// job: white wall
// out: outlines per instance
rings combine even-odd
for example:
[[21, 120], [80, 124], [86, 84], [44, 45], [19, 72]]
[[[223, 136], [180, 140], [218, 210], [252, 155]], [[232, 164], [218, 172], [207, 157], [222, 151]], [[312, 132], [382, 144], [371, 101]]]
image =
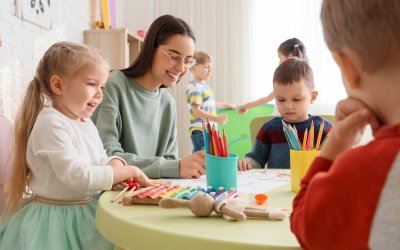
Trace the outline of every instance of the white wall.
[[[91, 6], [95, 6], [97, 0], [83, 1], [79, 0], [57, 1], [50, 1], [54, 5], [53, 14], [53, 28], [49, 30], [23, 20], [15, 16], [14, 0], [3, 0], [0, 6], [0, 38], [2, 42], [2, 47], [0, 47], [0, 114], [14, 119], [18, 110], [20, 100], [24, 92], [28, 82], [32, 79], [38, 62], [47, 48], [54, 43], [62, 40], [77, 42], [83, 42], [83, 31], [90, 28], [91, 24], [90, 13], [91, 15]], [[124, 6], [125, 1], [117, 1], [117, 26], [124, 27]]]

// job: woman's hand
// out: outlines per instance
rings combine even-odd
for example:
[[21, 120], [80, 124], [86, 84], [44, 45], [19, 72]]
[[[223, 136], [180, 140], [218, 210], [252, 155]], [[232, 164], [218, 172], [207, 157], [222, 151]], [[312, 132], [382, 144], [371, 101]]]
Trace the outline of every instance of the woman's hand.
[[186, 178], [190, 177], [199, 178], [200, 176], [205, 174], [205, 158], [204, 153], [203, 151], [199, 151], [179, 161], [179, 168], [180, 178]]

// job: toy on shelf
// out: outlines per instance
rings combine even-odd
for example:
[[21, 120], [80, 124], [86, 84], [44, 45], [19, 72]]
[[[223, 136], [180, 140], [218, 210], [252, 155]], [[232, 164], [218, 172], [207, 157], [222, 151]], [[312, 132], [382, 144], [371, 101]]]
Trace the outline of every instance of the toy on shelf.
[[280, 211], [269, 210], [247, 206], [248, 200], [246, 199], [229, 197], [229, 195], [224, 195], [216, 199], [208, 193], [202, 192], [198, 192], [191, 200], [187, 200], [172, 198], [164, 198], [159, 201], [159, 206], [163, 208], [172, 208], [185, 207], [189, 208], [194, 215], [201, 217], [207, 217], [211, 215], [214, 210], [217, 214], [222, 214], [223, 218], [228, 221], [239, 221], [244, 220], [248, 217], [275, 220], [285, 220], [286, 214]]
[[146, 31], [144, 30], [137, 30], [137, 35], [144, 39], [146, 35]]

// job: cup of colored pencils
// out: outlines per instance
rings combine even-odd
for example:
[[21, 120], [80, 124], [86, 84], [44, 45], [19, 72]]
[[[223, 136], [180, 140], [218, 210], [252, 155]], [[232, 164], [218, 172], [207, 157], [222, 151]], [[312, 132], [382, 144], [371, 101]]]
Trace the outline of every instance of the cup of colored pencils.
[[238, 160], [238, 155], [233, 153], [229, 153], [228, 148], [226, 135], [224, 129], [221, 136], [219, 132], [214, 125], [211, 125], [208, 121], [203, 127], [203, 133], [205, 145], [206, 173], [206, 178], [207, 186], [217, 189], [222, 187], [226, 190], [237, 189], [237, 180], [238, 168], [237, 164]]
[[294, 192], [298, 192], [300, 188], [301, 179], [305, 176], [311, 164], [320, 151], [321, 142], [324, 126], [324, 122], [322, 122], [318, 132], [318, 136], [315, 143], [314, 129], [315, 131], [313, 120], [310, 128], [305, 130], [303, 135], [303, 139], [300, 141], [296, 128], [282, 121], [283, 129], [284, 134], [288, 143], [290, 150], [290, 158], [291, 180], [291, 190]]

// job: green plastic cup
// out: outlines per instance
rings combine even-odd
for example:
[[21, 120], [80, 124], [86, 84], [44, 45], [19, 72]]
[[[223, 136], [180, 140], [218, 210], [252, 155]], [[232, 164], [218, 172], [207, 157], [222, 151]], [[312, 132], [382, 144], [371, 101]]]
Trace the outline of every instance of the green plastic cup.
[[218, 157], [210, 154], [206, 154], [206, 178], [207, 186], [210, 186], [216, 189], [220, 187], [226, 188], [224, 189], [228, 191], [232, 188], [237, 190], [238, 160], [238, 155], [234, 153], [230, 153], [228, 157]]

